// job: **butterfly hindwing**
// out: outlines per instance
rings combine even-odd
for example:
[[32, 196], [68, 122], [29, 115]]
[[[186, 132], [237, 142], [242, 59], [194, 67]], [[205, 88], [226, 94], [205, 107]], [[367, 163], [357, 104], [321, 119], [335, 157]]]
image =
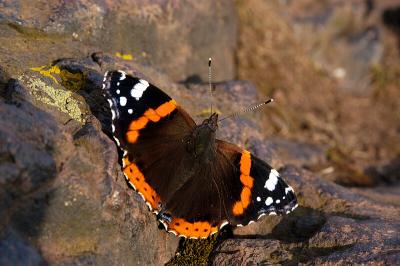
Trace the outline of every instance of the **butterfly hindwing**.
[[231, 157], [235, 167], [239, 170], [236, 176], [229, 176], [230, 180], [226, 180], [225, 183], [234, 182], [239, 179], [241, 184], [241, 189], [240, 193], [236, 193], [237, 197], [231, 200], [228, 215], [228, 219], [230, 224], [239, 226], [246, 225], [256, 220], [265, 215], [273, 215], [289, 213], [297, 207], [297, 201], [292, 188], [285, 183], [278, 172], [265, 162], [245, 150], [241, 150], [235, 145], [222, 141], [218, 140], [219, 152]]

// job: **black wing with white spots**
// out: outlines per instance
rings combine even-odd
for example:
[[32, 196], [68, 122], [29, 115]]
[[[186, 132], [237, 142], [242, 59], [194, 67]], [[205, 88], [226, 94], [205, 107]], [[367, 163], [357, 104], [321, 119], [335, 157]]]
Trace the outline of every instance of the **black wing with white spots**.
[[223, 141], [218, 140], [218, 151], [232, 162], [234, 167], [238, 169], [238, 173], [229, 180], [224, 180], [225, 183], [233, 182], [236, 180], [240, 180], [242, 184], [241, 192], [231, 195], [230, 204], [228, 208], [228, 220], [230, 224], [238, 226], [246, 225], [257, 220], [263, 216], [268, 215], [274, 215], [287, 214], [293, 211], [297, 206], [297, 200], [292, 187], [286, 184], [278, 172], [265, 162], [255, 156], [244, 150], [240, 150], [237, 146]]

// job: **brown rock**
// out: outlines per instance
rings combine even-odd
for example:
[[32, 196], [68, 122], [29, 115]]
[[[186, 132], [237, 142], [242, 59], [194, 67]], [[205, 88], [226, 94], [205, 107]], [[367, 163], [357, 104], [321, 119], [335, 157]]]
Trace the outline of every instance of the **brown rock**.
[[225, 241], [215, 249], [215, 253], [211, 258], [212, 261], [211, 265], [260, 265], [280, 264], [292, 259], [292, 255], [283, 248], [280, 242], [276, 240], [260, 239], [249, 239], [241, 240], [231, 239]]
[[[301, 171], [293, 167], [288, 167], [281, 171], [282, 176], [293, 186], [299, 198], [299, 208], [289, 215], [282, 217], [267, 217], [256, 223], [246, 227], [235, 229], [234, 234], [241, 237], [234, 240], [225, 240], [214, 250], [212, 262], [217, 265], [235, 265], [248, 265], [283, 263], [300, 263], [316, 265], [327, 264], [362, 264], [366, 263], [389, 264], [397, 264], [400, 260], [400, 239], [398, 235], [400, 227], [399, 208], [392, 205], [382, 204], [368, 199], [361, 195], [319, 178], [305, 171]], [[255, 235], [261, 239], [247, 239]]]
[[[2, 117], [0, 124], [1, 145], [0, 178], [1, 187], [0, 194], [1, 199], [0, 212], [2, 217], [0, 245], [13, 251], [0, 251], [0, 261], [7, 265], [27, 264], [38, 265], [46, 262], [50, 264], [123, 264], [136, 265], [165, 263], [174, 254], [178, 239], [158, 229], [156, 220], [136, 193], [129, 189], [121, 173], [115, 145], [101, 130], [101, 126], [96, 119], [86, 123], [82, 128], [77, 122], [72, 122], [65, 118], [65, 114], [48, 105], [41, 110], [25, 99], [15, 97], [15, 93], [5, 93], [12, 96], [6, 101], [0, 98], [0, 110]], [[25, 90], [20, 83], [11, 87], [7, 85], [7, 90], [18, 88], [19, 92]], [[26, 252], [26, 256], [18, 256], [22, 252]]]
[[[158, 229], [156, 220], [136, 193], [128, 187], [121, 173], [117, 149], [111, 138], [109, 109], [100, 91], [103, 74], [108, 69], [122, 69], [151, 81], [172, 96], [198, 121], [208, 115], [210, 103], [207, 80], [207, 57], [213, 57], [214, 80], [234, 79], [236, 57], [238, 77], [252, 80], [257, 86], [245, 81], [216, 82], [213, 108], [224, 116], [261, 101], [259, 91], [277, 99], [275, 104], [264, 107], [265, 112], [255, 112], [221, 122], [219, 137], [247, 149], [277, 168], [298, 194], [300, 207], [291, 214], [283, 217], [266, 217], [257, 223], [234, 230], [232, 239], [219, 239], [210, 260], [210, 264], [379, 264], [400, 265], [398, 170], [398, 66], [397, 42], [389, 39], [378, 21], [380, 17], [397, 34], [395, 1], [368, 1], [288, 1], [237, 1], [239, 20], [239, 48], [236, 54], [236, 18], [233, 1], [189, 1], [184, 5], [174, 1], [92, 1], [1, 1], [0, 8], [0, 200], [0, 265], [90, 264], [139, 265], [173, 263], [195, 257], [197, 248], [206, 250], [198, 261], [204, 263], [215, 242], [210, 240], [206, 248], [201, 244], [186, 247], [190, 256], [179, 260], [170, 260], [179, 244], [177, 238]], [[329, 179], [348, 185], [375, 185], [383, 181], [392, 185], [366, 189], [346, 188], [323, 179]], [[318, 169], [322, 164], [334, 177], [320, 176], [300, 168]], [[339, 159], [328, 155], [331, 150], [338, 150]], [[330, 26], [327, 34], [320, 25]], [[384, 64], [375, 65], [382, 55]], [[276, 132], [280, 137], [267, 139]], [[330, 57], [331, 47], [336, 52]]]
[[220, 66], [215, 73], [216, 80], [232, 79], [235, 73], [234, 64], [234, 50], [236, 46], [236, 23], [235, 8], [233, 2], [225, 0], [217, 2], [213, 1], [187, 1], [183, 4], [176, 1], [160, 1], [150, 0], [135, 2], [122, 0], [114, 1], [37, 1], [33, 3], [22, 1], [5, 1], [0, 4], [1, 12], [1, 36], [9, 40], [2, 39], [4, 53], [16, 57], [18, 52], [27, 48], [19, 46], [17, 50], [12, 46], [14, 42], [8, 44], [11, 38], [15, 40], [30, 42], [32, 37], [39, 38], [34, 45], [30, 45], [31, 53], [42, 56], [42, 60], [33, 59], [30, 55], [27, 59], [19, 53], [20, 60], [29, 66], [39, 66], [58, 58], [75, 57], [82, 57], [94, 51], [102, 50], [129, 60], [153, 65], [166, 72], [175, 80], [184, 80], [192, 76], [202, 77], [203, 80], [207, 80], [207, 61], [209, 57], [213, 58], [215, 66]]

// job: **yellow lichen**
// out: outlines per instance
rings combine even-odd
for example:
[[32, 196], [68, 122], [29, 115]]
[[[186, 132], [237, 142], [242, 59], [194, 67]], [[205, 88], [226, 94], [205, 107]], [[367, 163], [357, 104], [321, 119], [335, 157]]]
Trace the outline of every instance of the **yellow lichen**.
[[116, 51], [115, 56], [120, 58], [124, 60], [131, 61], [133, 60], [133, 55], [129, 54], [125, 54], [118, 52], [117, 53]]
[[28, 88], [29, 93], [38, 101], [56, 107], [60, 111], [67, 114], [72, 118], [84, 124], [84, 121], [81, 109], [79, 107], [79, 102], [73, 97], [73, 93], [69, 91], [65, 90], [61, 88], [57, 88], [48, 85], [43, 81], [41, 79], [25, 75], [21, 75], [18, 79], [24, 83]]
[[56, 83], [58, 83], [57, 79], [51, 74], [60, 74], [61, 71], [59, 67], [56, 65], [50, 66], [46, 65], [44, 66], [36, 67], [32, 67], [31, 70], [38, 72], [44, 76], [49, 77]]

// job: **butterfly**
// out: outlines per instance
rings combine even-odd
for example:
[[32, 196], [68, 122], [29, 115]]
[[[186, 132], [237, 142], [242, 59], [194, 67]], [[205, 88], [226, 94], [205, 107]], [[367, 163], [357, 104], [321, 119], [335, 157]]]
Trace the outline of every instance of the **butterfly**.
[[218, 114], [214, 113], [198, 125], [178, 103], [157, 87], [142, 79], [131, 76], [122, 71], [110, 71], [105, 74], [103, 82], [103, 93], [109, 104], [111, 110], [112, 122], [111, 128], [115, 141], [123, 153], [122, 164], [123, 172], [128, 182], [141, 196], [150, 210], [155, 213], [157, 218], [164, 226], [167, 231], [179, 236], [193, 238], [205, 238], [216, 233], [225, 225], [240, 226], [246, 225], [266, 215], [286, 214], [294, 210], [298, 205], [293, 189], [285, 183], [278, 172], [265, 162], [243, 149], [233, 144], [217, 139], [216, 134], [218, 127]]

